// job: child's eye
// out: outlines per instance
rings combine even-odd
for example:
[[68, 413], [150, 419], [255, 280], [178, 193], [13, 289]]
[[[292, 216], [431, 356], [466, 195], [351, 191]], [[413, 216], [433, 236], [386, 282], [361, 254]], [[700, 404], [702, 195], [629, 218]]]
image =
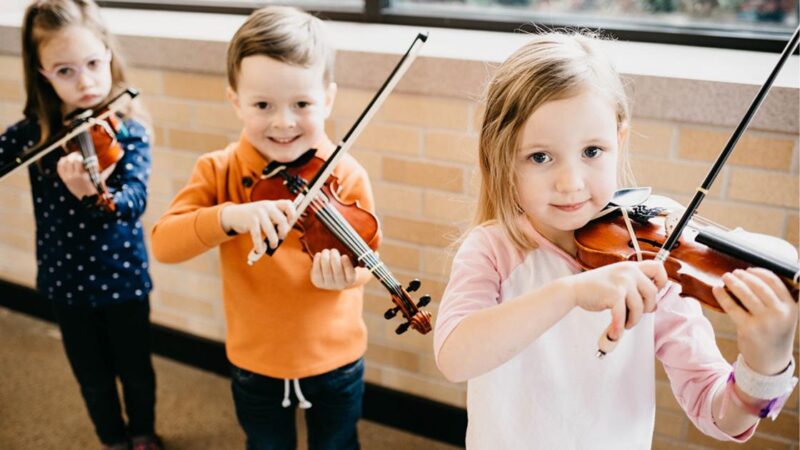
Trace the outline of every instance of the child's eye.
[[306, 101], [299, 101], [301, 102], [297, 102], [297, 107], [302, 109], [307, 107], [311, 105], [311, 103]]
[[67, 66], [63, 66], [56, 69], [56, 75], [60, 77], [67, 78], [72, 76], [75, 72], [75, 70], [71, 67]]
[[92, 59], [87, 62], [87, 67], [92, 70], [93, 70], [98, 68], [100, 64], [100, 60], [98, 59]]
[[552, 157], [548, 154], [544, 152], [537, 152], [530, 155], [529, 158], [533, 163], [538, 164], [544, 164], [551, 161]]
[[591, 146], [584, 149], [583, 153], [585, 157], [592, 159], [596, 158], [600, 156], [604, 150], [602, 148], [595, 146]]
[[258, 102], [253, 105], [258, 109], [263, 110], [267, 109], [269, 105], [268, 102]]

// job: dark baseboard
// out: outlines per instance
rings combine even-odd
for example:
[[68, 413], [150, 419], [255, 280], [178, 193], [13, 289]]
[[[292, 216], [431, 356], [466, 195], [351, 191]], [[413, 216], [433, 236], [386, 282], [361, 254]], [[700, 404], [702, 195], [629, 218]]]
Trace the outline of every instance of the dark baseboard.
[[[462, 409], [373, 384], [367, 382], [365, 390], [363, 417], [368, 420], [415, 434], [448, 443], [463, 446], [467, 421], [466, 411]], [[224, 376], [229, 376], [229, 365], [222, 342], [211, 340], [159, 325], [153, 324], [153, 351], [157, 354], [194, 367]], [[4, 307], [51, 322], [55, 321], [50, 303], [31, 288], [0, 280], [0, 306]]]

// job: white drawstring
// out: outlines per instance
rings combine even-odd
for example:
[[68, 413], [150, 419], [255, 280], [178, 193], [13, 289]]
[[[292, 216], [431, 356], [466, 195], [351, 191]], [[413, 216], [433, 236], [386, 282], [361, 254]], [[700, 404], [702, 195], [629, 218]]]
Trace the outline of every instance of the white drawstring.
[[302, 392], [300, 388], [299, 379], [294, 379], [294, 387], [295, 393], [299, 400], [299, 407], [302, 409], [308, 409], [313, 405], [305, 399]]
[[286, 408], [290, 406], [291, 404], [289, 397], [290, 393], [289, 388], [289, 379], [285, 379], [284, 382], [284, 396], [282, 402], [282, 407]]
[[[299, 401], [299, 405], [298, 406], [302, 409], [307, 409], [311, 408], [312, 404], [308, 401], [305, 398], [300, 387], [299, 379], [292, 379], [294, 386], [294, 391]], [[284, 394], [283, 399], [281, 404], [285, 408], [289, 407], [291, 403], [289, 396], [290, 396], [290, 379], [284, 379]]]

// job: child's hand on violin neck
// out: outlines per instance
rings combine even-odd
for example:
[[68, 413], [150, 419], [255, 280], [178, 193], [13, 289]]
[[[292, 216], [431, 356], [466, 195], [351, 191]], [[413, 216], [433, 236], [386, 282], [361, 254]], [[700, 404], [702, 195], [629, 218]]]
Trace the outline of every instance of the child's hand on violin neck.
[[[625, 329], [630, 329], [640, 321], [644, 314], [653, 312], [656, 308], [656, 300], [659, 290], [666, 286], [668, 280], [666, 270], [661, 262], [650, 260], [641, 262], [621, 262], [577, 274], [570, 279], [575, 306], [591, 311], [601, 311], [610, 308], [612, 315], [612, 323], [601, 338], [614, 342], [620, 339]], [[610, 351], [610, 348], [602, 349]]]
[[265, 236], [271, 248], [275, 248], [291, 229], [290, 223], [294, 222], [296, 213], [292, 202], [288, 200], [282, 200], [272, 201], [264, 200], [253, 202], [226, 206], [221, 210], [220, 218], [223, 229], [227, 232], [234, 231], [238, 233], [250, 233], [256, 251], [262, 255], [266, 251]]
[[[773, 375], [779, 373], [786, 368], [792, 357], [793, 344], [798, 318], [798, 305], [784, 284], [773, 272], [759, 268], [751, 268], [746, 270], [736, 270], [721, 277], [726, 287], [714, 287], [712, 291], [719, 304], [727, 313], [736, 326], [738, 348], [748, 365], [754, 370], [764, 375]], [[741, 305], [737, 304], [733, 296], [740, 301]]]
[[333, 290], [343, 290], [354, 286], [357, 280], [356, 272], [355, 268], [347, 255], [341, 255], [337, 249], [326, 249], [314, 255], [311, 273], [311, 281], [314, 286], [320, 289]]
[[[57, 173], [62, 180], [69, 191], [79, 200], [86, 196], [90, 196], [98, 194], [96, 187], [92, 182], [83, 164], [83, 156], [78, 152], [72, 152], [61, 158], [57, 163]], [[101, 172], [101, 179], [105, 181], [117, 165], [113, 164]]]

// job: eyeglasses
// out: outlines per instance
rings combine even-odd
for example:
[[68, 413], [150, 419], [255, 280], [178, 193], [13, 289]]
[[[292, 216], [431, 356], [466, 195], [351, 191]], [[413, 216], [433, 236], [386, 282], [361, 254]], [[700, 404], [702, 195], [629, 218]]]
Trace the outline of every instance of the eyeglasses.
[[97, 55], [89, 57], [82, 65], [64, 64], [60, 64], [54, 67], [52, 71], [39, 70], [41, 74], [51, 81], [66, 83], [73, 82], [79, 79], [83, 72], [86, 71], [95, 77], [102, 71], [107, 69], [112, 57], [111, 50], [107, 49], [103, 55]]

